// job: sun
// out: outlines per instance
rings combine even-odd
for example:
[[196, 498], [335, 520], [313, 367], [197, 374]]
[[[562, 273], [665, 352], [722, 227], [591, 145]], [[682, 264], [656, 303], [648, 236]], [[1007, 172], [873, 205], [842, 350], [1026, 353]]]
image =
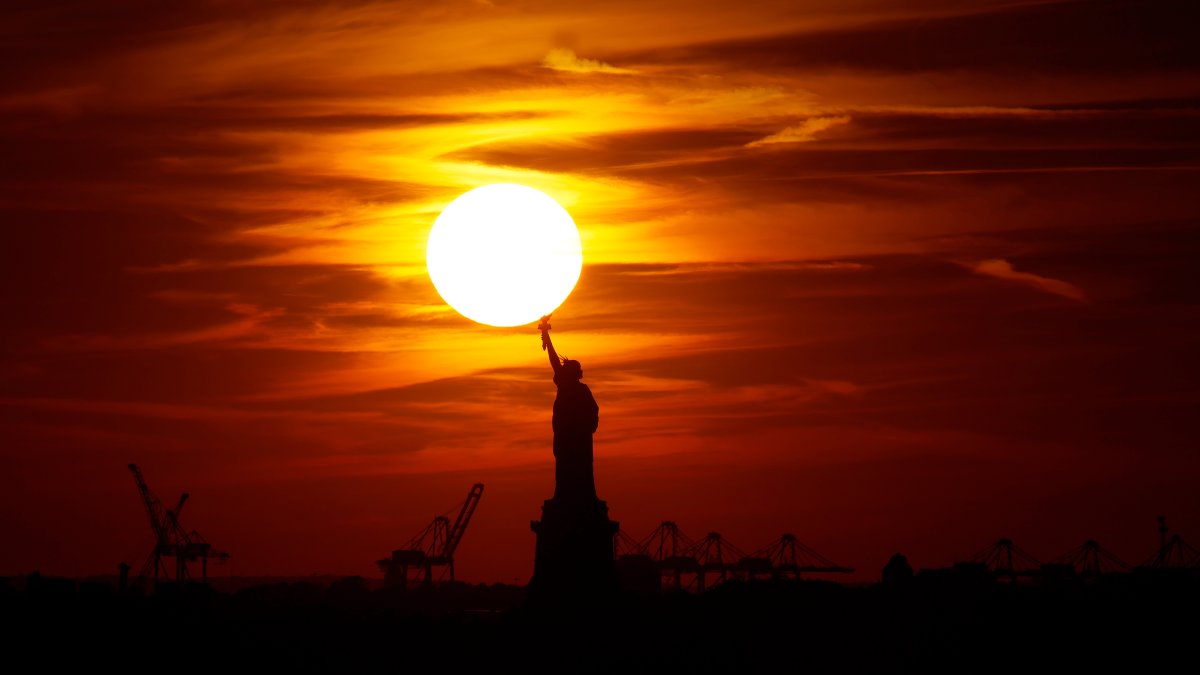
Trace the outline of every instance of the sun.
[[582, 266], [582, 248], [579, 234], [571, 215], [551, 197], [533, 188], [515, 184], [494, 184], [473, 189], [459, 196], [440, 213], [431, 230], [426, 251], [427, 268], [433, 284], [443, 299], [462, 315], [477, 322], [494, 326], [515, 326], [530, 323], [556, 309], [569, 295], [578, 281]]

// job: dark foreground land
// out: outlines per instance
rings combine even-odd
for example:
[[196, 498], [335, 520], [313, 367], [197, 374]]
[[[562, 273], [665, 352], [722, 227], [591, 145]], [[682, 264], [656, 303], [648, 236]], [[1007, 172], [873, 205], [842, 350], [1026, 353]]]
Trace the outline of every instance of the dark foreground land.
[[369, 590], [361, 580], [346, 579], [325, 587], [304, 583], [264, 585], [225, 595], [200, 587], [166, 589], [154, 595], [118, 594], [109, 585], [34, 578], [23, 584], [0, 584], [0, 614], [5, 672], [62, 672], [113, 667], [116, 672], [300, 672], [669, 673], [1074, 672], [1086, 671], [1144, 673], [1195, 662], [1200, 586], [1194, 574], [1145, 576], [1128, 575], [1042, 584], [947, 578], [916, 579], [898, 586], [847, 587], [820, 581], [728, 582], [702, 595], [675, 594], [647, 597], [615, 597], [598, 606], [543, 609], [527, 607], [521, 587], [460, 584], [407, 591]]

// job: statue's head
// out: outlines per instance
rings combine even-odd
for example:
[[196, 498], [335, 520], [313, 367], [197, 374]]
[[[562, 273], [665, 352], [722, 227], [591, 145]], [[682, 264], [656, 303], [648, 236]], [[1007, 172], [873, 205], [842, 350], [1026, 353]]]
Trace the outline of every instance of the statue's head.
[[579, 381], [583, 376], [583, 373], [580, 361], [568, 359], [563, 362], [563, 365], [561, 371], [562, 376], [569, 380]]

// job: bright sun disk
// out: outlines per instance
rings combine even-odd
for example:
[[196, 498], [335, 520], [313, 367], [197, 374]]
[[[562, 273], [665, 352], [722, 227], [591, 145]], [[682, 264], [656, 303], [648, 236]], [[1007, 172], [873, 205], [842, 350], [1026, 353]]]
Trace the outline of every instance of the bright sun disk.
[[557, 308], [570, 294], [579, 278], [582, 266], [581, 240], [574, 222], [564, 208], [549, 196], [533, 188], [514, 184], [494, 184], [473, 189], [459, 196], [444, 209], [434, 223], [427, 245], [427, 268], [434, 286], [445, 301], [462, 315], [477, 322], [495, 326], [515, 326], [530, 323]]

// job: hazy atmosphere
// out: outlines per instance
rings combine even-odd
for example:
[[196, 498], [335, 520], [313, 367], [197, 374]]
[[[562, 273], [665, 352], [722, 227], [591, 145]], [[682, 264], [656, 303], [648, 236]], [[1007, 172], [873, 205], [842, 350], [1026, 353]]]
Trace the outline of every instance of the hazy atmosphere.
[[425, 245], [436, 215], [460, 193], [487, 183], [522, 183], [551, 195], [571, 213], [583, 240], [583, 275], [554, 317], [555, 347], [581, 364], [600, 410], [594, 477], [613, 519], [637, 539], [668, 518], [696, 537], [714, 529], [749, 552], [787, 531], [869, 581], [897, 550], [918, 567], [945, 566], [1005, 536], [1049, 560], [1091, 536], [1135, 565], [1156, 550], [1155, 516], [1200, 537], [1196, 411], [1200, 405], [1200, 292], [1195, 280], [1200, 244], [1200, 60], [1190, 2], [745, 1], [712, 8], [696, 2], [159, 2], [53, 3], [7, 2], [0, 42], [0, 295], [5, 321], [0, 346], [0, 574], [93, 575], [143, 561], [153, 540], [126, 464], [136, 462], [164, 501], [189, 491], [188, 521], [233, 558], [213, 575], [378, 574], [374, 563], [484, 482], [488, 488], [456, 558], [460, 580], [527, 582], [535, 554], [529, 524], [554, 486], [550, 412], [556, 394], [534, 325], [497, 329], [464, 319], [440, 299], [425, 270]]

